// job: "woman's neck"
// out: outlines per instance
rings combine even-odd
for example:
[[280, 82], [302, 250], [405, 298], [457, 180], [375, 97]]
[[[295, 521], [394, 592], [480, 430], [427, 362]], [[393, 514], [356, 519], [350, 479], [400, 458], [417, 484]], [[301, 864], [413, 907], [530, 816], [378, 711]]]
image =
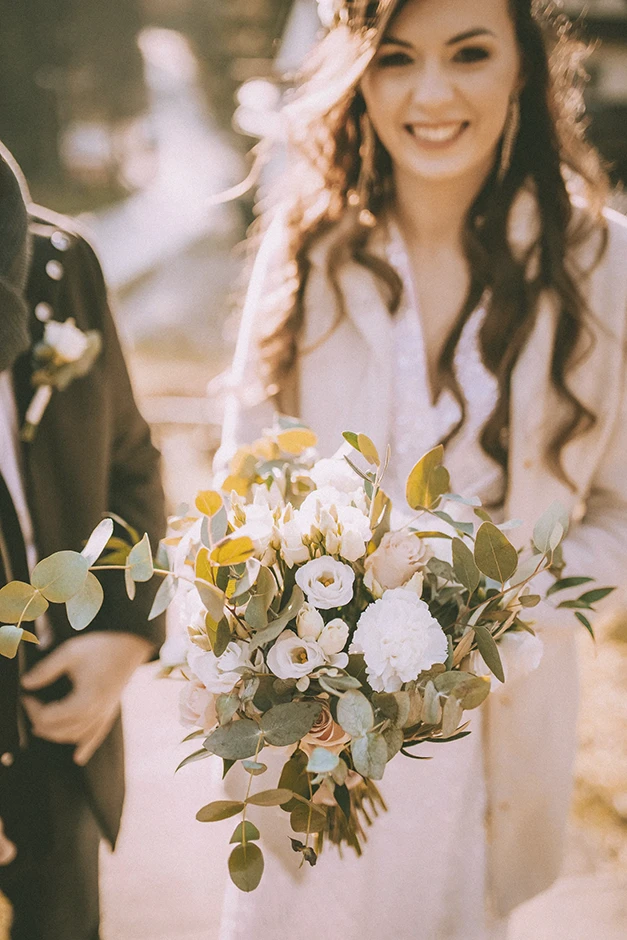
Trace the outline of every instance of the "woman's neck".
[[413, 245], [422, 247], [460, 244], [467, 214], [485, 180], [485, 172], [473, 183], [467, 177], [436, 182], [426, 181], [397, 168], [394, 175], [395, 185], [395, 196], [394, 211], [399, 224], [407, 241]]

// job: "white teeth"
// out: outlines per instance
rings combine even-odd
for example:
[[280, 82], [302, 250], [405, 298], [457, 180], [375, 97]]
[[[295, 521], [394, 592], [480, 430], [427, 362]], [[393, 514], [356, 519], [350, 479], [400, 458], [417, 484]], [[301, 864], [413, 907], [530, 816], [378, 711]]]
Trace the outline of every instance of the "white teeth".
[[431, 142], [441, 143], [453, 140], [459, 133], [462, 127], [461, 123], [438, 125], [426, 126], [428, 125], [409, 125], [409, 129], [416, 138]]

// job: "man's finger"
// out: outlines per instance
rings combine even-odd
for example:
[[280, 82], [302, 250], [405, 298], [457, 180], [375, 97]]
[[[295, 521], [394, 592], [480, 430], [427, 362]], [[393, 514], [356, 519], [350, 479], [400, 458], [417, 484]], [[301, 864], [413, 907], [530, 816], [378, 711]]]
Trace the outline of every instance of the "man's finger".
[[85, 737], [77, 747], [74, 754], [74, 762], [80, 766], [86, 765], [95, 752], [104, 741], [111, 727], [112, 722], [104, 721], [93, 729], [90, 734]]
[[21, 677], [22, 687], [30, 691], [38, 690], [54, 682], [68, 672], [72, 660], [71, 653], [68, 649], [69, 644], [63, 644]]
[[58, 735], [63, 735], [65, 740], [74, 736], [78, 739], [97, 717], [89, 712], [81, 702], [78, 696], [71, 695], [57, 703], [43, 704], [31, 697], [25, 696], [22, 700], [30, 721], [37, 736], [54, 740], [59, 740]]
[[5, 866], [10, 864], [15, 858], [17, 854], [16, 846], [5, 836], [2, 819], [0, 817], [0, 866]]

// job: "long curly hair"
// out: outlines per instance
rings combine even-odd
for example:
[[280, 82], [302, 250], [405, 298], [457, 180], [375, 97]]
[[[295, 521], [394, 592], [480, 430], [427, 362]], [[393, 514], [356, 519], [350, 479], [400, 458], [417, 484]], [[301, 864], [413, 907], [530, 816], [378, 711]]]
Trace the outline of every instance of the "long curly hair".
[[[524, 67], [525, 83], [520, 96], [520, 127], [507, 176], [499, 182], [496, 165], [466, 216], [463, 245], [471, 275], [469, 290], [437, 364], [441, 383], [452, 391], [460, 403], [462, 418], [443, 443], [447, 442], [463, 424], [465, 403], [454, 372], [454, 353], [464, 325], [488, 288], [491, 298], [479, 338], [484, 365], [498, 378], [498, 401], [480, 436], [483, 449], [507, 471], [511, 375], [534, 325], [540, 292], [549, 289], [557, 300], [558, 314], [551, 370], [552, 382], [566, 409], [565, 419], [548, 444], [545, 458], [551, 470], [571, 487], [560, 460], [564, 445], [593, 426], [597, 418], [569, 389], [567, 377], [570, 366], [594, 340], [580, 284], [586, 273], [575, 266], [573, 249], [598, 232], [597, 262], [603, 254], [606, 236], [602, 211], [608, 192], [607, 177], [597, 152], [586, 142], [583, 100], [585, 45], [576, 38], [569, 22], [549, 4], [532, 0], [508, 0]], [[330, 231], [326, 273], [336, 298], [336, 324], [347, 312], [338, 274], [347, 261], [364, 266], [379, 282], [392, 315], [398, 309], [404, 287], [397, 272], [368, 246], [372, 230], [360, 223], [354, 195], [361, 171], [361, 117], [366, 108], [359, 84], [391, 20], [409, 0], [336, 0], [336, 23], [311, 55], [300, 83], [286, 109], [290, 155], [288, 176], [281, 179], [281, 214], [288, 228], [287, 250], [265, 297], [265, 331], [260, 343], [265, 392], [281, 406], [281, 392], [290, 384], [298, 360], [312, 245]], [[523, 187], [534, 188], [541, 221], [536, 242], [525, 257], [516, 256], [507, 239], [507, 221], [513, 201]], [[393, 195], [391, 158], [377, 139], [375, 161], [376, 179], [371, 189], [369, 208], [375, 217], [384, 211]], [[567, 182], [575, 182], [587, 206], [575, 222]], [[528, 269], [532, 251], [538, 259], [531, 277]]]

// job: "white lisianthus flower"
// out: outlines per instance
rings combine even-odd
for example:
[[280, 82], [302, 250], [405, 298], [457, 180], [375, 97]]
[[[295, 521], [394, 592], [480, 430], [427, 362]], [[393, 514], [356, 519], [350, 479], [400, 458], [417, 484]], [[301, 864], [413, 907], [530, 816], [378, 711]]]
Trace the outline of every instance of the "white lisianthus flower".
[[335, 618], [328, 623], [317, 638], [318, 644], [327, 656], [332, 656], [343, 651], [348, 639], [349, 633], [349, 627], [341, 618]]
[[300, 679], [316, 668], [326, 663], [323, 651], [314, 640], [300, 637], [290, 630], [285, 630], [278, 638], [266, 656], [268, 667], [275, 676], [282, 679]]
[[188, 654], [188, 664], [191, 671], [205, 686], [211, 693], [230, 693], [242, 676], [234, 670], [249, 665], [244, 646], [237, 642], [233, 641], [228, 644], [226, 651], [218, 658], [212, 651], [205, 651], [195, 646], [191, 648]]
[[321, 610], [325, 610], [343, 606], [351, 601], [353, 594], [355, 575], [351, 567], [328, 556], [324, 556], [308, 562], [297, 570], [295, 578], [298, 585], [303, 591], [309, 603]]
[[309, 560], [310, 556], [309, 548], [303, 542], [303, 531], [298, 518], [293, 518], [280, 524], [278, 528], [280, 543], [280, 554], [290, 569], [296, 564], [301, 564]]
[[385, 592], [382, 598], [370, 605], [362, 614], [358, 622], [350, 649], [351, 653], [363, 653], [370, 685], [376, 691], [394, 692], [400, 690], [403, 683], [414, 680], [424, 671], [436, 664], [445, 662], [448, 654], [447, 638], [439, 624], [432, 616], [426, 603], [419, 598], [414, 591], [397, 588]]
[[340, 536], [339, 554], [347, 561], [354, 562], [366, 554], [366, 548], [372, 534], [368, 516], [356, 507], [349, 506], [338, 509], [338, 528]]
[[74, 319], [70, 318], [63, 322], [51, 320], [46, 323], [44, 331], [44, 342], [54, 349], [57, 360], [67, 364], [78, 361], [88, 349], [89, 341], [86, 335], [76, 327]]
[[[506, 684], [529, 674], [538, 668], [544, 652], [544, 646], [540, 638], [522, 630], [509, 630], [497, 641]], [[479, 675], [493, 675], [478, 651], [473, 651], [470, 660], [470, 671]], [[497, 679], [493, 684], [493, 691], [497, 691], [503, 686]]]
[[380, 598], [386, 590], [404, 586], [422, 568], [426, 565], [431, 555], [429, 547], [414, 534], [404, 531], [385, 533], [377, 549], [366, 559], [364, 583], [374, 597]]
[[343, 493], [353, 494], [362, 488], [363, 484], [360, 478], [343, 457], [319, 459], [310, 470], [310, 474], [318, 489], [330, 486]]
[[302, 639], [309, 639], [318, 640], [325, 627], [323, 619], [318, 610], [310, 604], [305, 602], [297, 615], [296, 622], [298, 636]]

